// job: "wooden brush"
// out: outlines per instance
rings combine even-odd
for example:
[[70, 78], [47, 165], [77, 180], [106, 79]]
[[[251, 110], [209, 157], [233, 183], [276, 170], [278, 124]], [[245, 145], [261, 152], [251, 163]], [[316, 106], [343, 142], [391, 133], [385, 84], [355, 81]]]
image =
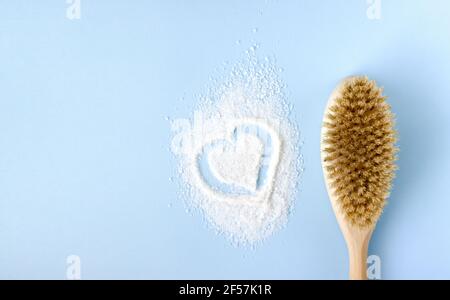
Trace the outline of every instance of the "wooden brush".
[[382, 89], [376, 86], [375, 81], [369, 81], [367, 77], [358, 76], [344, 79], [333, 92], [329, 100], [325, 111], [322, 129], [321, 152], [322, 166], [329, 197], [338, 222], [344, 236], [348, 248], [350, 268], [350, 279], [367, 279], [366, 262], [369, 242], [377, 221], [385, 205], [389, 195], [396, 168], [396, 133], [394, 127], [394, 118], [386, 99], [382, 94]]

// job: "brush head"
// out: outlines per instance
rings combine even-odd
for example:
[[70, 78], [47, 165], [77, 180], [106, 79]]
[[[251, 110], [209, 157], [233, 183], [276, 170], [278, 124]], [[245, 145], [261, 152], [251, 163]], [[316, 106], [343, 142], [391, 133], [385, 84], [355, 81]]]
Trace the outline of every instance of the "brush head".
[[396, 168], [395, 162], [397, 149], [395, 145], [396, 141], [396, 132], [394, 128], [394, 117], [389, 106], [386, 102], [386, 97], [382, 95], [382, 89], [376, 86], [375, 81], [369, 81], [367, 77], [352, 77], [344, 82], [329, 104], [323, 124], [322, 148], [324, 168], [329, 183], [329, 187], [333, 192], [336, 203], [340, 208], [345, 220], [358, 227], [366, 227], [374, 225], [380, 216], [390, 191]]

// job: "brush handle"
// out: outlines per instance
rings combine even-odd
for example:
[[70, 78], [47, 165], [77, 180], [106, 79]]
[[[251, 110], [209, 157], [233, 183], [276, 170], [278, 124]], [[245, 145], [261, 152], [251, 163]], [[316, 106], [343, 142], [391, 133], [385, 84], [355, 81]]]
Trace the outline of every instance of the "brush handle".
[[367, 280], [367, 262], [368, 248], [369, 240], [355, 241], [348, 246], [349, 258], [349, 276], [351, 280]]

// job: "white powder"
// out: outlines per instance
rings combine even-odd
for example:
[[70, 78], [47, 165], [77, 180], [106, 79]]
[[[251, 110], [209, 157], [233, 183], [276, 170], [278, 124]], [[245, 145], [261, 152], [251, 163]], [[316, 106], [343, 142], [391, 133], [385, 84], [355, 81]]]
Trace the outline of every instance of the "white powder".
[[257, 60], [253, 47], [243, 62], [233, 68], [230, 76], [220, 85], [211, 87], [205, 96], [200, 97], [198, 106], [192, 119], [172, 121], [172, 128], [176, 131], [172, 144], [172, 150], [178, 159], [178, 170], [182, 183], [182, 194], [189, 205], [200, 210], [207, 221], [218, 232], [226, 235], [233, 243], [252, 245], [261, 241], [286, 224], [293, 202], [301, 170], [301, 158], [299, 150], [299, 133], [297, 128], [289, 119], [290, 110], [283, 89], [283, 85], [278, 75], [279, 70], [269, 58], [262, 62]]
[[243, 187], [253, 192], [256, 192], [259, 173], [261, 166], [264, 144], [260, 139], [253, 135], [247, 134], [242, 134], [237, 140], [235, 144], [229, 147], [225, 146], [219, 146], [214, 148], [209, 152], [208, 159], [208, 164], [213, 175], [222, 182], [232, 185]]

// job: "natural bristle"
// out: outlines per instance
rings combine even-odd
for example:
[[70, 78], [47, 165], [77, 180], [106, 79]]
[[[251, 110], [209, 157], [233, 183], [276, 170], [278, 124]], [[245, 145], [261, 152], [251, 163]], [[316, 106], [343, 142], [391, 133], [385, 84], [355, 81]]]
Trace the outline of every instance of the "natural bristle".
[[355, 77], [345, 82], [339, 95], [329, 107], [324, 123], [325, 130], [322, 143], [323, 143], [325, 170], [330, 181], [330, 185], [347, 220], [354, 225], [365, 227], [376, 223], [383, 209], [390, 191], [396, 167], [395, 163], [397, 149], [395, 145], [396, 141], [396, 132], [394, 128], [394, 118], [389, 105], [385, 101], [381, 88], [377, 87], [374, 81], [369, 81], [367, 77]]

